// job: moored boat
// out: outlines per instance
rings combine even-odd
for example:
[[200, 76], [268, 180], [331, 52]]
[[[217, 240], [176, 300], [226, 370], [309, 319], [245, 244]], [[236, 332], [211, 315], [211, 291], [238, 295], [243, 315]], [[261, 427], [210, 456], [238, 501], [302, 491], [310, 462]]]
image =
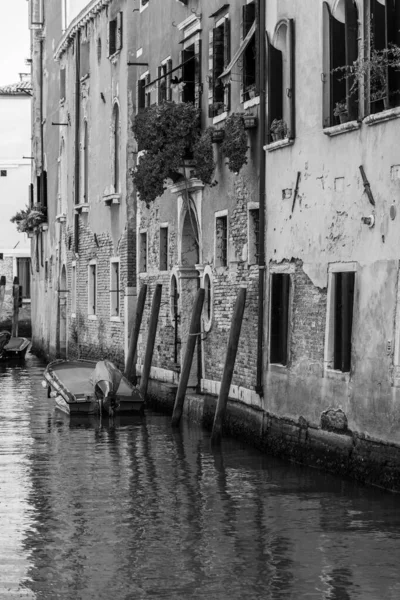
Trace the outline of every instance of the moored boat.
[[27, 351], [30, 344], [30, 340], [26, 338], [22, 337], [12, 337], [8, 331], [0, 331], [0, 360], [24, 359]]
[[139, 413], [143, 411], [144, 400], [138, 389], [131, 384], [113, 364], [108, 361], [97, 362], [84, 360], [56, 360], [49, 364], [44, 372], [45, 384], [48, 390], [48, 395], [54, 397], [57, 408], [68, 414], [93, 414], [100, 413], [111, 415], [118, 413]]

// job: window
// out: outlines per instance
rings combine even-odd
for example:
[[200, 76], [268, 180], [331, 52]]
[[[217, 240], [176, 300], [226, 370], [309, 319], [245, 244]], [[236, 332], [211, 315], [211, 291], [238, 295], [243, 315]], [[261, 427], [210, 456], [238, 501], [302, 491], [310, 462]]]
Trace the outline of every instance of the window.
[[0, 176], [3, 177], [7, 177], [7, 170], [2, 169], [1, 171], [0, 169]]
[[325, 351], [325, 357], [327, 366], [336, 370], [349, 373], [351, 365], [351, 346], [353, 314], [355, 279], [355, 271], [338, 272], [329, 272], [329, 288], [327, 322], [327, 343]]
[[267, 44], [268, 54], [267, 58], [268, 70], [268, 79], [267, 83], [268, 91], [268, 130], [270, 137], [270, 141], [275, 141], [275, 136], [279, 139], [288, 138], [293, 139], [295, 135], [295, 95], [294, 72], [294, 21], [291, 19], [282, 21], [276, 27], [273, 45], [268, 39]]
[[206, 272], [204, 276], [204, 290], [205, 292], [203, 310], [203, 315], [205, 330], [209, 331], [211, 327], [212, 318], [213, 298], [212, 286], [211, 275], [210, 273]]
[[147, 270], [147, 232], [141, 232], [140, 235], [139, 261], [139, 271], [142, 272], [146, 272]]
[[162, 272], [168, 270], [168, 227], [163, 225], [160, 229], [160, 259], [159, 268]]
[[76, 273], [76, 264], [72, 262], [71, 283], [71, 312], [74, 316], [76, 313], [76, 290], [77, 286]]
[[120, 307], [120, 286], [119, 265], [119, 261], [113, 260], [110, 264], [111, 277], [110, 284], [110, 311], [111, 317], [119, 317]]
[[197, 33], [195, 41], [189, 45], [186, 41], [185, 47], [180, 53], [180, 64], [182, 65], [178, 76], [172, 77], [172, 82], [178, 91], [178, 102], [190, 102], [200, 109], [201, 101], [201, 41]]
[[216, 266], [227, 266], [227, 215], [216, 216], [216, 251], [215, 256], [216, 262]]
[[138, 82], [138, 98], [137, 103], [138, 111], [142, 110], [147, 107], [151, 106], [151, 94], [149, 85], [150, 83], [150, 73], [145, 73], [147, 74], [142, 75]]
[[288, 338], [289, 316], [289, 309], [290, 287], [291, 286], [290, 275], [285, 273], [273, 273], [271, 276], [271, 299], [270, 322], [270, 363], [279, 364], [286, 366], [288, 362]]
[[88, 315], [96, 315], [96, 311], [97, 281], [97, 266], [95, 262], [91, 262], [89, 265], [88, 278], [89, 278], [88, 285]]
[[210, 61], [209, 84], [209, 117], [213, 117], [230, 109], [230, 83], [224, 84], [220, 78], [224, 71], [224, 68], [229, 64], [230, 58], [230, 21], [228, 15], [217, 21], [216, 27], [209, 33], [209, 51]]
[[171, 80], [171, 74], [169, 74], [172, 68], [172, 60], [168, 59], [169, 60], [164, 61], [162, 65], [158, 68], [158, 77], [159, 81], [157, 82], [158, 90], [158, 105], [168, 101], [171, 101], [172, 97]]
[[372, 66], [376, 60], [380, 58], [382, 66], [382, 59], [396, 62], [396, 66], [389, 66], [378, 69], [371, 68], [369, 72], [369, 87], [368, 91], [369, 111], [375, 113], [391, 107], [400, 105], [400, 73], [398, 69], [398, 57], [390, 49], [394, 46], [400, 46], [400, 0], [366, 0], [366, 30], [365, 35], [368, 41], [368, 51]]
[[89, 199], [89, 152], [88, 129], [88, 125], [86, 120], [84, 121], [83, 144], [83, 149], [82, 180], [82, 193], [83, 203], [88, 203]]
[[27, 258], [17, 258], [17, 276], [19, 281], [22, 299], [31, 299], [30, 283], [30, 279], [31, 263], [30, 258], [26, 257]]
[[248, 213], [248, 264], [258, 264], [259, 250], [259, 208], [251, 208]]
[[80, 75], [81, 79], [87, 77], [90, 72], [90, 45], [88, 41], [81, 43], [80, 50]]
[[114, 152], [113, 163], [113, 178], [114, 192], [119, 194], [120, 190], [120, 127], [119, 108], [117, 103], [115, 103], [113, 113], [113, 148]]
[[122, 47], [123, 35], [122, 36], [123, 17], [123, 13], [119, 12], [116, 18], [115, 18], [109, 22], [108, 39], [108, 53], [109, 57], [120, 51]]
[[244, 41], [250, 33], [250, 39], [243, 52], [242, 59], [242, 98], [243, 102], [247, 101], [259, 93], [258, 87], [258, 45], [256, 42], [256, 36], [255, 32], [251, 33], [255, 28], [256, 16], [256, 2], [243, 5], [242, 12], [242, 32]]
[[29, 29], [37, 29], [43, 26], [43, 0], [30, 0], [29, 23]]
[[68, 22], [67, 21], [67, 0], [61, 0], [61, 13], [62, 27], [62, 31], [64, 32], [66, 30]]
[[[358, 14], [356, 2], [352, 0], [339, 0], [332, 14], [327, 1], [323, 5], [323, 55], [324, 59], [323, 72], [323, 126], [327, 127], [339, 124], [340, 120], [357, 120], [359, 107], [358, 87], [354, 91], [354, 80], [350, 77], [345, 77], [346, 72], [339, 68], [352, 65], [358, 59]], [[343, 116], [339, 116], [340, 111]]]
[[96, 46], [97, 50], [97, 58], [99, 64], [101, 60], [102, 50], [102, 42], [100, 37], [98, 37]]
[[60, 72], [60, 102], [62, 102], [65, 100], [66, 92], [66, 69], [61, 67]]

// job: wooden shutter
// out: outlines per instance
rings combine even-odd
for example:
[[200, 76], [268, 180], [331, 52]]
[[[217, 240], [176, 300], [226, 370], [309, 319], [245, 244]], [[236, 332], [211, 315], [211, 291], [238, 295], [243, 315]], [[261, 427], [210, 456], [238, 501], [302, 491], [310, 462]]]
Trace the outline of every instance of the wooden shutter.
[[224, 102], [224, 92], [222, 82], [218, 77], [224, 71], [224, 54], [225, 50], [224, 39], [224, 27], [214, 28], [213, 39], [213, 79], [212, 77], [213, 84], [213, 98], [214, 102]]
[[36, 188], [37, 195], [36, 193], [36, 202], [39, 206], [40, 205], [42, 200], [41, 191], [41, 176], [38, 175], [36, 179], [37, 183]]
[[41, 176], [41, 203], [44, 208], [47, 208], [47, 171], [42, 171]]
[[29, 187], [29, 207], [32, 208], [34, 203], [34, 188], [33, 184], [30, 184]]
[[255, 65], [256, 69], [255, 82], [255, 94], [258, 95], [260, 94], [260, 70], [259, 66], [260, 58], [260, 37], [258, 33], [259, 31], [260, 35], [264, 35], [265, 25], [259, 24], [259, 3], [255, 1], [255, 18], [256, 22], [255, 45], [256, 50]]
[[267, 74], [268, 82], [267, 86], [268, 92], [268, 133], [270, 136], [270, 128], [274, 119], [283, 119], [283, 68], [282, 53], [273, 46], [267, 36], [267, 61], [268, 67]]
[[289, 19], [287, 33], [288, 46], [287, 50], [288, 56], [289, 82], [290, 87], [288, 92], [289, 104], [289, 121], [288, 126], [289, 132], [288, 134], [290, 139], [294, 139], [296, 131], [295, 114], [295, 28], [293, 19]]
[[322, 76], [323, 126], [324, 128], [332, 125], [332, 105], [331, 90], [332, 86], [331, 63], [331, 15], [330, 8], [327, 2], [323, 2], [323, 33], [322, 37], [323, 43], [323, 57]]
[[119, 12], [117, 15], [116, 22], [116, 51], [121, 50], [123, 43], [123, 12]]
[[[145, 87], [145, 106], [148, 107], [151, 105], [151, 92], [148, 90], [150, 89], [149, 87]], [[150, 74], [147, 74], [145, 78], [145, 86], [149, 86], [148, 85], [150, 82]]]
[[158, 80], [156, 85], [157, 93], [157, 104], [160, 104], [162, 100], [162, 86], [163, 82], [161, 78], [163, 73], [163, 68], [164, 67], [160, 66], [157, 69], [157, 78]]
[[[224, 21], [224, 70], [228, 65], [231, 58], [231, 26], [230, 19], [226, 18]], [[231, 84], [227, 82], [224, 86], [224, 110], [230, 110], [231, 98]]]
[[172, 61], [170, 58], [166, 63], [166, 73], [167, 71], [166, 80], [166, 101], [170, 102], [172, 99], [172, 91], [171, 82], [172, 76], [171, 72], [172, 68]]
[[146, 95], [145, 84], [146, 82], [144, 78], [138, 80], [138, 101], [137, 105], [138, 107], [138, 111], [144, 109], [146, 105]]
[[214, 95], [214, 85], [213, 76], [214, 70], [213, 63], [214, 65], [213, 46], [213, 41], [214, 31], [212, 28], [209, 32], [209, 44], [208, 67], [208, 104], [209, 108], [208, 113], [209, 118], [212, 118], [214, 115], [213, 105]]
[[[178, 75], [177, 75], [179, 83], [178, 84], [178, 102], [181, 103], [184, 101], [184, 85], [181, 85], [182, 82], [183, 84], [184, 67], [180, 66], [182, 67], [178, 70]], [[184, 63], [185, 59], [185, 51], [183, 50], [179, 52], [179, 64], [181, 65]]]
[[202, 45], [200, 39], [196, 40], [194, 45], [195, 47], [194, 62], [195, 80], [195, 84], [194, 103], [196, 108], [200, 109], [201, 107], [202, 86], [201, 77], [201, 49]]
[[108, 26], [108, 56], [112, 56], [112, 54], [114, 54], [116, 46], [116, 39], [115, 22], [113, 21], [109, 21]]
[[[358, 57], [358, 14], [357, 7], [354, 0], [345, 0], [345, 39], [346, 65], [351, 67]], [[354, 82], [354, 77], [346, 77], [346, 91], [347, 107], [350, 120], [356, 120], [358, 116], [358, 94], [354, 94], [350, 95], [350, 90]]]

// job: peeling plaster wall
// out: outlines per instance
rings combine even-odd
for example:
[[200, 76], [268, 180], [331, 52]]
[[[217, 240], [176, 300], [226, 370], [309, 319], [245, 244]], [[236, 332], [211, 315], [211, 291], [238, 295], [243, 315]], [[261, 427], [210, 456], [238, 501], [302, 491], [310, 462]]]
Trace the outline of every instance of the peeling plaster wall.
[[[291, 360], [287, 368], [277, 373], [269, 366], [267, 353], [265, 357], [265, 408], [280, 416], [302, 417], [319, 426], [322, 411], [330, 407], [341, 407], [347, 416], [350, 429], [384, 441], [400, 443], [400, 397], [393, 373], [395, 369], [393, 349], [398, 328], [395, 324], [399, 251], [398, 234], [400, 181], [398, 174], [397, 140], [400, 132], [400, 121], [396, 119], [371, 125], [362, 122], [359, 129], [333, 137], [325, 135], [322, 128], [322, 92], [321, 88], [322, 42], [322, 2], [285, 0], [281, 2], [274, 1], [267, 10], [267, 32], [272, 37], [276, 23], [283, 17], [294, 18], [296, 30], [296, 138], [293, 145], [266, 154], [267, 181], [266, 240], [267, 264], [280, 264], [284, 261], [296, 260], [296, 273], [293, 279], [294, 293], [290, 333]], [[323, 348], [327, 331], [325, 321], [328, 268], [331, 263], [345, 263], [356, 262], [356, 276], [350, 376], [325, 371]], [[359, 169], [360, 164], [364, 167], [376, 204], [375, 210], [368, 200]], [[375, 213], [375, 226], [371, 228], [361, 222], [361, 218]], [[297, 172], [301, 172], [298, 195], [292, 211]], [[270, 338], [268, 317], [265, 326], [265, 339]], [[394, 220], [390, 216], [390, 206], [397, 208]], [[299, 284], [299, 278], [308, 284]]]

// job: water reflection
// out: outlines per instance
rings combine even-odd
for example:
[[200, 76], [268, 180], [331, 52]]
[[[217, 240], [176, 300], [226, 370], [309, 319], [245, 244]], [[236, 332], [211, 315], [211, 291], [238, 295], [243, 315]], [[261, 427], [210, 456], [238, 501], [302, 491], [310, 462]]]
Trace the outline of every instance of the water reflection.
[[301, 598], [342, 599], [397, 599], [400, 595], [399, 559], [400, 555], [400, 517], [398, 498], [311, 470], [274, 460], [234, 441], [225, 440], [221, 450], [211, 450], [208, 433], [186, 423], [179, 432], [170, 428], [169, 417], [148, 413], [144, 417], [109, 420], [80, 417], [71, 419], [54, 410], [51, 399], [47, 399], [40, 385], [43, 364], [29, 355], [26, 366], [0, 367], [0, 540], [0, 598], [77, 599], [211, 598], [284, 600]]

